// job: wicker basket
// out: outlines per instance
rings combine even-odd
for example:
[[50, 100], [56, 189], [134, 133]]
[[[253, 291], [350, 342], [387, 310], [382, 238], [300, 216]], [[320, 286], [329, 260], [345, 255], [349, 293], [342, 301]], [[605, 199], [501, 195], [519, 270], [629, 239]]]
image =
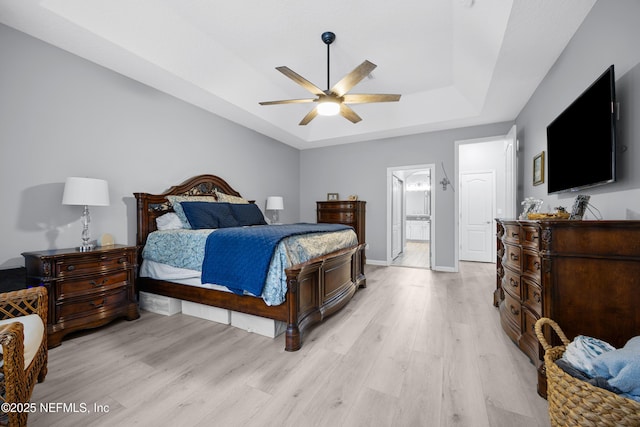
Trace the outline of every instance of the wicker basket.
[[[577, 379], [566, 373], [554, 362], [561, 357], [570, 342], [556, 322], [547, 318], [540, 318], [535, 325], [535, 332], [545, 351], [544, 361], [546, 370], [547, 384], [547, 397], [549, 405], [549, 415], [552, 426], [591, 426], [595, 427], [608, 426], [640, 426], [640, 402], [625, 398], [606, 390]], [[565, 345], [552, 348], [547, 342], [542, 332], [544, 324], [550, 324]]]

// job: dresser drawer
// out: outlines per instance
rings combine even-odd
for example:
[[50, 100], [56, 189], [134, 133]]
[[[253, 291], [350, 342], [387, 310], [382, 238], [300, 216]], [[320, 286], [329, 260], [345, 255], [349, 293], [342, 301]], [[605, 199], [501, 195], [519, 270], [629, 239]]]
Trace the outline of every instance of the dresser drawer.
[[522, 229], [523, 236], [522, 245], [534, 249], [538, 250], [539, 231], [538, 227], [534, 226], [523, 226]]
[[526, 278], [522, 278], [522, 295], [524, 295], [524, 304], [532, 310], [536, 314], [541, 317], [542, 313], [542, 290], [538, 284]]
[[131, 255], [121, 252], [116, 253], [109, 253], [98, 256], [80, 257], [74, 257], [62, 258], [56, 262], [56, 275], [60, 278], [85, 274], [95, 274], [96, 272], [116, 270], [125, 268], [129, 263], [133, 263], [133, 259], [129, 259]]
[[319, 210], [353, 210], [357, 208], [357, 203], [350, 201], [333, 201], [329, 202], [319, 202]]
[[505, 299], [501, 308], [502, 311], [501, 316], [505, 317], [511, 324], [515, 326], [518, 331], [521, 331], [522, 322], [521, 305], [520, 301], [512, 297], [509, 293], [505, 293]]
[[325, 211], [320, 210], [318, 213], [318, 222], [331, 223], [351, 223], [355, 222], [355, 216], [354, 212], [350, 212], [330, 211], [329, 210]]
[[505, 231], [504, 236], [505, 242], [509, 243], [518, 244], [520, 243], [520, 226], [516, 224], [508, 224], [504, 226]]
[[518, 246], [509, 245], [505, 245], [505, 252], [503, 260], [504, 265], [511, 268], [516, 271], [521, 271], [521, 248]]
[[89, 316], [95, 316], [97, 310], [105, 310], [118, 308], [127, 303], [127, 287], [122, 287], [113, 292], [109, 292], [97, 294], [92, 297], [72, 302], [69, 301], [58, 306], [59, 314], [58, 321], [63, 321], [75, 318]]
[[533, 278], [539, 282], [541, 274], [541, 261], [539, 255], [535, 252], [523, 250], [523, 258], [522, 271], [524, 275], [527, 275]]
[[524, 353], [537, 365], [539, 360], [540, 360], [539, 343], [535, 334], [534, 327], [538, 318], [530, 311], [525, 309], [523, 312], [523, 322], [522, 337], [521, 335], [519, 346]]
[[502, 284], [503, 289], [504, 289], [511, 294], [511, 296], [519, 300], [521, 296], [521, 289], [520, 276], [509, 269], [504, 269], [504, 276]]
[[56, 288], [57, 294], [55, 299], [64, 299], [84, 296], [94, 293], [101, 293], [119, 287], [128, 285], [128, 280], [129, 272], [125, 270], [116, 273], [80, 278], [82, 279], [68, 279], [60, 282]]

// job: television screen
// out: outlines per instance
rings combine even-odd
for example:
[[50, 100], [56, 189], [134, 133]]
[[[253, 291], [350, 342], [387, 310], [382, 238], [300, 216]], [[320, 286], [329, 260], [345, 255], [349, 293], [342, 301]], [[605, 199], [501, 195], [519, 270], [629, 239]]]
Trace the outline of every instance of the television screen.
[[588, 88], [547, 127], [547, 146], [548, 194], [577, 190], [615, 181], [615, 148], [616, 144], [615, 119], [615, 85], [614, 66], [612, 65]]

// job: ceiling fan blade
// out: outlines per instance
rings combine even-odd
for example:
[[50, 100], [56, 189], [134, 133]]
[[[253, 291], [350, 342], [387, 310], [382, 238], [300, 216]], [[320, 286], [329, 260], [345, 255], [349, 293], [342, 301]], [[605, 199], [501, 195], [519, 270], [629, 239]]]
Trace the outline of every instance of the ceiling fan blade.
[[388, 102], [396, 102], [400, 100], [401, 95], [397, 94], [347, 94], [343, 96], [344, 102], [352, 104], [365, 103]]
[[271, 105], [284, 104], [305, 103], [310, 103], [315, 101], [316, 100], [312, 98], [308, 98], [306, 99], [293, 99], [287, 100], [269, 101], [259, 102], [260, 105]]
[[363, 119], [359, 116], [359, 115], [355, 113], [355, 111], [345, 104], [343, 102], [340, 106], [340, 114], [347, 119], [353, 123], [357, 123]]
[[313, 109], [300, 121], [299, 125], [306, 125], [318, 115], [317, 107]]
[[276, 69], [291, 79], [310, 92], [316, 95], [325, 95], [325, 92], [321, 89], [301, 76], [285, 66], [276, 67]]
[[367, 60], [365, 61], [344, 77], [337, 83], [331, 88], [331, 92], [340, 97], [344, 95], [357, 84], [363, 79], [371, 73], [377, 66]]

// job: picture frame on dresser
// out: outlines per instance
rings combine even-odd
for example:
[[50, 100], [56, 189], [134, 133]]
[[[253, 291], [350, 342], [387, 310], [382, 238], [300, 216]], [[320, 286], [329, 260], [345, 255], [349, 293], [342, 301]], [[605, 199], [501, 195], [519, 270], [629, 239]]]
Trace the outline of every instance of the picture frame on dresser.
[[339, 193], [327, 193], [327, 201], [338, 201], [339, 199]]

